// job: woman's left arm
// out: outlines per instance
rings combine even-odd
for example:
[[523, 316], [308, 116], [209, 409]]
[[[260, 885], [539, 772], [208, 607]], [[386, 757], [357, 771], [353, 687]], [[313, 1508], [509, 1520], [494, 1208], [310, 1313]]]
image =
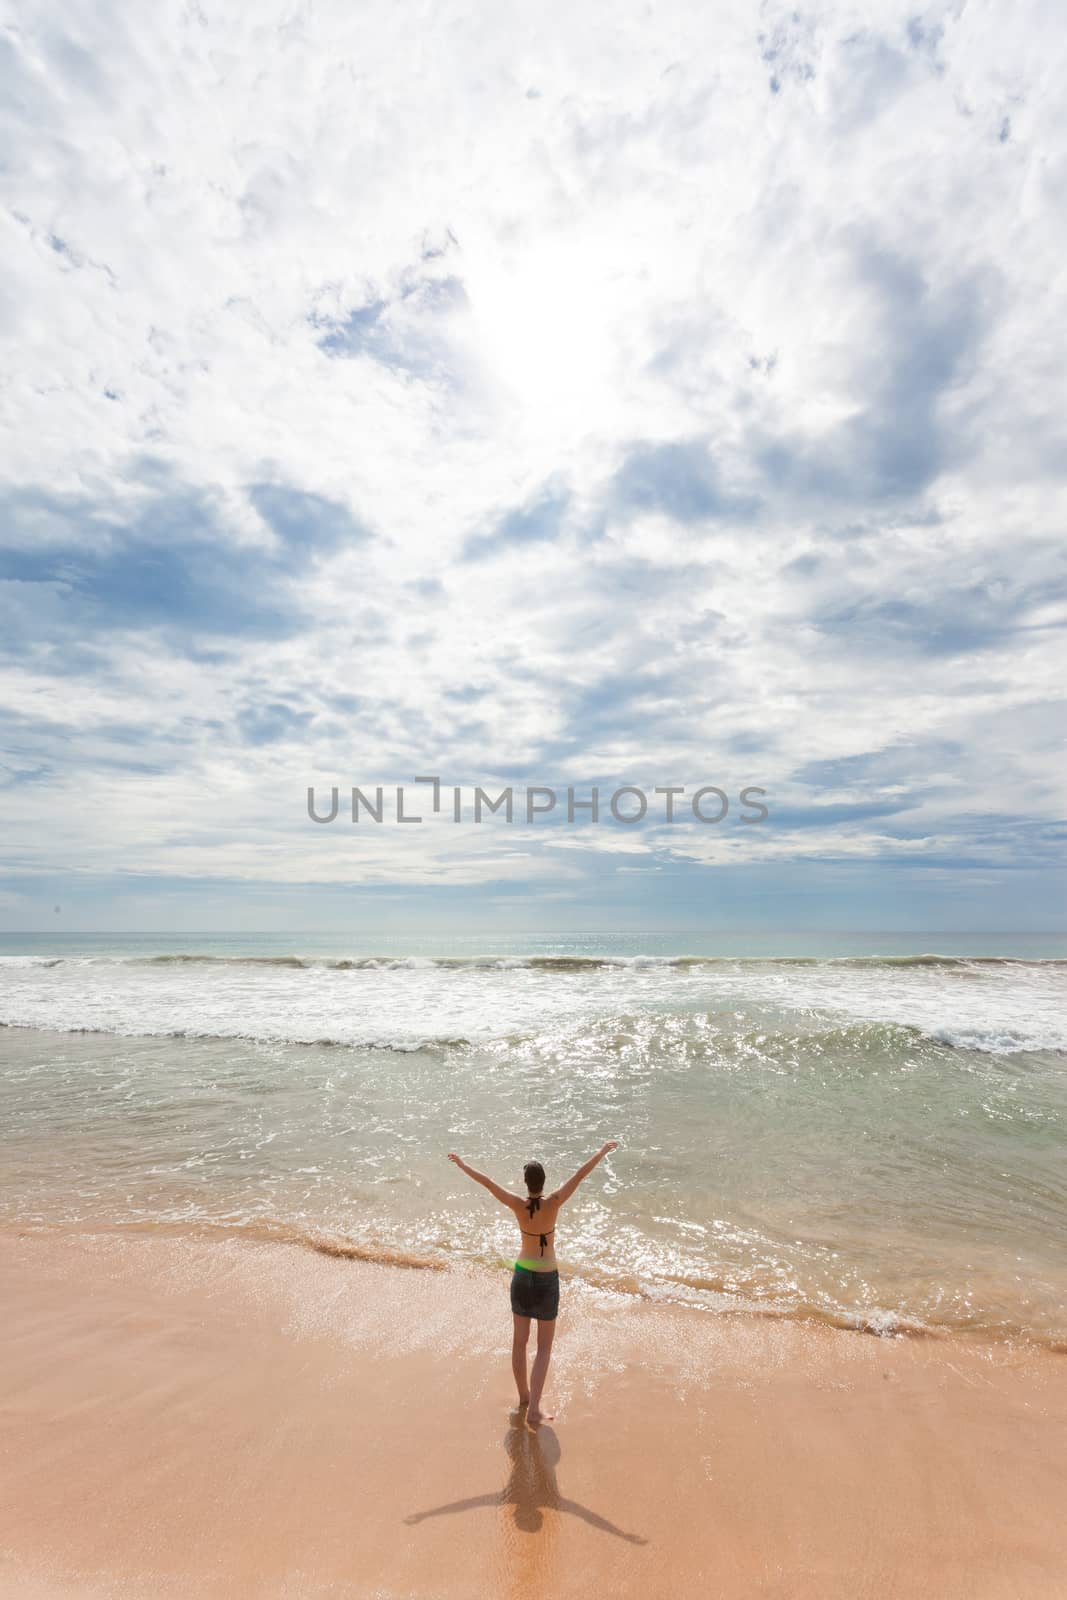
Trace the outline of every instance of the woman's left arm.
[[449, 1153], [448, 1159], [455, 1163], [463, 1172], [490, 1191], [497, 1200], [506, 1205], [512, 1207], [523, 1204], [521, 1197], [506, 1190], [496, 1183], [488, 1176], [474, 1169], [466, 1163], [456, 1153]]

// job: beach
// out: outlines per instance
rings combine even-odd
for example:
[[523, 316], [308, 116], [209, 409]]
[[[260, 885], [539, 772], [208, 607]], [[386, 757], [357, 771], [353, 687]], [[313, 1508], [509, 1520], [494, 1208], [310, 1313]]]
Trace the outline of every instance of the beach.
[[768, 1317], [724, 1318], [686, 1307], [635, 1306], [624, 1297], [566, 1282], [548, 1393], [557, 1418], [533, 1431], [513, 1409], [505, 1278], [470, 1265], [420, 1271], [337, 1258], [297, 1246], [179, 1232], [4, 1230], [0, 1242], [3, 1521], [0, 1592], [14, 1600], [246, 1596], [410, 1600], [604, 1592], [628, 1596], [805, 1597], [931, 1595], [987, 1600], [1062, 1596], [1067, 1568], [1062, 1506], [1067, 1495], [1067, 1361], [1049, 1352], [930, 1337], [877, 1337]]
[[[0, 1433], [3, 1468], [0, 1594], [13, 1600], [229, 1600], [441, 1600], [598, 1592], [638, 1596], [914, 1597], [1016, 1600], [1067, 1592], [1067, 1288], [1063, 1130], [1067, 1109], [1064, 950], [1024, 939], [922, 952], [871, 937], [773, 954], [637, 939], [380, 949], [256, 939], [191, 942], [133, 937], [0, 949]], [[450, 1149], [514, 1189], [526, 1158], [543, 1159], [551, 1190], [607, 1139], [620, 1140], [560, 1213], [561, 1313], [544, 1402], [556, 1417], [534, 1431], [515, 1408], [507, 1279], [518, 1242], [511, 1214], [445, 1160]]]
[[1067, 293], [1062, 21], [1050, 3], [636, 5], [106, 4], [15, 0], [0, 37], [5, 82], [0, 518], [0, 1600], [1067, 1600], [1067, 980], [1062, 359]]

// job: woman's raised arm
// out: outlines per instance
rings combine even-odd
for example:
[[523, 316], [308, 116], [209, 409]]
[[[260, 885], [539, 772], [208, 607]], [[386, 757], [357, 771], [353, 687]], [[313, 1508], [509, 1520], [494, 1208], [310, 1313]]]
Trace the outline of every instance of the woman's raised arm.
[[568, 1180], [555, 1192], [560, 1204], [570, 1197], [584, 1179], [605, 1155], [617, 1148], [617, 1141], [609, 1141], [595, 1154]]
[[480, 1172], [468, 1165], [457, 1154], [449, 1152], [448, 1159], [458, 1166], [463, 1172], [487, 1189], [502, 1203], [509, 1206], [514, 1206], [522, 1203], [522, 1197], [505, 1190], [487, 1175]]

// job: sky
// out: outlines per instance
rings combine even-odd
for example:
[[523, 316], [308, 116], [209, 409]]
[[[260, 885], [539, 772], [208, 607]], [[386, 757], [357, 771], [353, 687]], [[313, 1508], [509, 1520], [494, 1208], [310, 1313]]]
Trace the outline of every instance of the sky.
[[[51, 3], [0, 9], [0, 339], [0, 929], [497, 929], [786, 928], [1067, 929], [1064, 859], [1064, 331], [1067, 326], [1067, 112], [1063, 15], [1053, 3], [687, 4], [291, 4]], [[562, 803], [540, 821], [395, 821], [395, 789], [427, 774], [465, 790], [553, 786]], [[673, 823], [657, 801], [640, 824], [566, 819], [566, 795], [622, 787], [686, 789]], [[306, 793], [386, 788], [384, 822], [311, 822]], [[687, 797], [714, 784], [734, 802], [721, 824], [697, 822]], [[746, 785], [766, 791], [767, 821], [747, 826], [735, 798]]]

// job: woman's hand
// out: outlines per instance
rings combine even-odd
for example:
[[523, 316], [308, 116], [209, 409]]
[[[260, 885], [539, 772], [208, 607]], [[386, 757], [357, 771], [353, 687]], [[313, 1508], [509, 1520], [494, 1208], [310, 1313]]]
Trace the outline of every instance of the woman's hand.
[[618, 1141], [609, 1141], [604, 1144], [602, 1148], [602, 1154], [608, 1153], [618, 1148]]
[[458, 1154], [451, 1152], [448, 1155], [448, 1159], [462, 1169], [465, 1169], [465, 1164], [462, 1159]]

